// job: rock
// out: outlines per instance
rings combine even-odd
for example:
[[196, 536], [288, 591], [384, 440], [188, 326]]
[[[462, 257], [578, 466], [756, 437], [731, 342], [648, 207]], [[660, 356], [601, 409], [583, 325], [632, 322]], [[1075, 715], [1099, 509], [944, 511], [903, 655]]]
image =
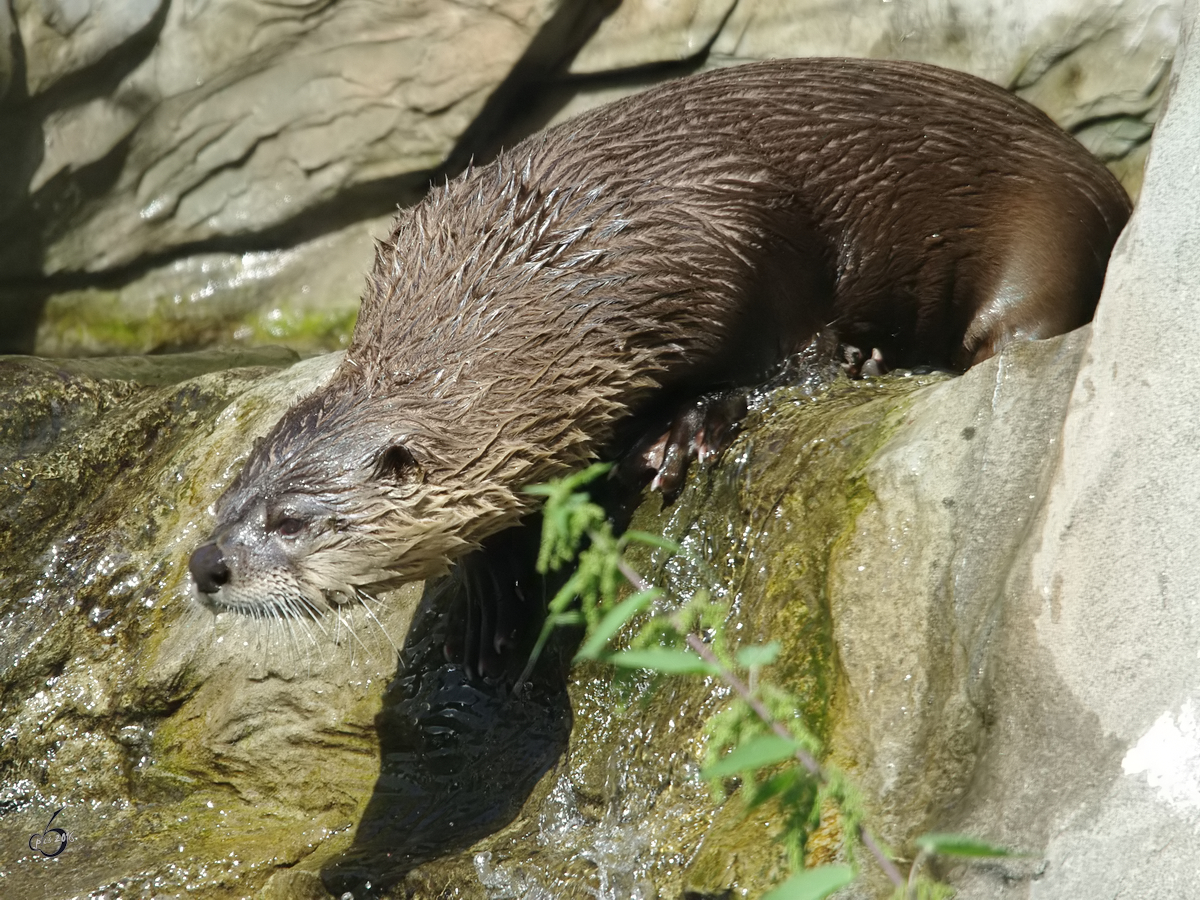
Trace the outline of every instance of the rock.
[[103, 355], [117, 346], [136, 353], [176, 352], [203, 346], [243, 347], [279, 343], [309, 354], [348, 346], [366, 277], [373, 260], [375, 239], [387, 235], [392, 216], [359, 222], [286, 249], [238, 253], [193, 254], [151, 269], [122, 286], [86, 287], [54, 294], [46, 301], [38, 327], [37, 347], [39, 354], [61, 357]]
[[133, 41], [143, 30], [152, 29], [156, 18], [160, 19], [168, 4], [160, 0], [126, 0], [120, 3], [94, 2], [90, 0], [14, 0], [13, 8], [20, 27], [21, 41], [24, 52], [26, 88], [30, 96], [42, 95], [69, 76], [86, 70]]
[[[482, 8], [430, 2], [391, 8], [356, 1], [322, 8], [316, 15], [266, 2], [171, 6], [152, 51], [130, 68], [112, 94], [57, 110], [45, 123], [47, 152], [28, 189], [34, 197], [72, 197], [72, 215], [60, 217], [41, 251], [42, 272], [100, 271], [216, 237], [255, 233], [288, 223], [354, 188], [435, 169], [549, 16], [554, 3], [504, 0]], [[26, 272], [28, 240], [0, 257], [0, 272]], [[84, 174], [95, 167], [104, 171], [102, 194], [89, 189]]]
[[[6, 518], [43, 525], [9, 537], [0, 646], [9, 698], [0, 726], [17, 735], [0, 761], [34, 776], [4, 784], [18, 827], [33, 829], [52, 805], [95, 852], [70, 856], [62, 883], [76, 892], [108, 884], [187, 884], [202, 897], [234, 879], [245, 890], [313, 892], [317, 880], [335, 894], [382, 884], [411, 897], [436, 896], [450, 883], [463, 898], [602, 882], [627, 894], [761, 892], [786, 871], [774, 807], [744, 817], [737, 797], [719, 804], [697, 778], [707, 721], [728, 695], [707, 680], [672, 679], [641, 704], [600, 665], [575, 669], [569, 690], [578, 723], [563, 761], [541, 776], [558, 755], [570, 714], [546, 682], [522, 705], [467, 684], [440, 660], [439, 639], [409, 622], [416, 595], [389, 598], [375, 608], [386, 634], [410, 633], [400, 670], [366, 616], [349, 623], [368, 644], [362, 658], [312, 625], [263, 629], [250, 620], [209, 616], [187, 597], [183, 560], [209, 524], [203, 508], [233, 475], [251, 440], [295, 397], [326, 378], [337, 358], [314, 359], [279, 374], [239, 368], [179, 381], [217, 361], [160, 357], [145, 361], [9, 361], [8, 405]], [[644, 554], [636, 564], [682, 595], [710, 585], [735, 604], [730, 628], [746, 643], [779, 638], [785, 647], [774, 678], [806, 698], [805, 720], [868, 793], [874, 826], [897, 847], [938, 820], [937, 812], [963, 795], [984, 739], [973, 662], [990, 646], [997, 589], [1053, 460], [1056, 425], [1084, 345], [1077, 335], [1020, 348], [951, 381], [942, 376], [847, 383], [816, 399], [804, 385], [776, 390], [721, 466], [695, 475], [678, 501], [666, 510], [652, 497], [634, 525], [666, 534], [689, 549], [683, 558]], [[41, 886], [35, 859], [20, 858], [0, 870], [19, 889]], [[836, 818], [826, 821], [813, 859], [836, 859], [841, 839]], [[114, 841], [144, 835], [135, 854], [118, 854]]]
[[[467, 848], [415, 866], [397, 866], [381, 851], [359, 856], [360, 879], [390, 885], [387, 895], [432, 899], [451, 886], [459, 897], [558, 896], [589, 890], [620, 896], [720, 896], [729, 890], [755, 897], [786, 873], [786, 851], [777, 839], [782, 810], [771, 804], [746, 816], [738, 798], [717, 802], [698, 776], [706, 742], [705, 724], [728, 701], [729, 693], [710, 679], [665, 678], [654, 692], [646, 672], [622, 681], [607, 666], [584, 664], [572, 670], [569, 689], [576, 722], [568, 748], [556, 767], [546, 774], [511, 823]], [[720, 467], [695, 475], [674, 505], [664, 509], [658, 497], [647, 498], [633, 525], [683, 543], [684, 554], [636, 553], [633, 564], [681, 600], [700, 587], [710, 587], [737, 610], [727, 625], [740, 645], [778, 638], [784, 646], [777, 680], [805, 698], [805, 722], [816, 734], [827, 737], [836, 719], [838, 684], [830, 609], [823, 600], [831, 563], [830, 549], [845, 539], [861, 501], [861, 468], [905, 419], [905, 411], [945, 375], [851, 383], [842, 377], [827, 394], [804, 383], [775, 391]], [[834, 822], [829, 827], [834, 845], [841, 839]]]
[[[891, 846], [901, 848], [923, 831], [944, 830], [941, 815], [969, 788], [988, 738], [991, 647], [1006, 607], [1005, 587], [1013, 562], [1037, 517], [1057, 460], [1061, 423], [1087, 343], [1087, 328], [1066, 337], [1016, 348], [916, 397], [906, 412], [904, 424], [863, 469], [862, 478], [870, 497], [831, 561], [828, 591], [843, 685], [842, 715], [832, 740], [833, 757], [848, 770], [875, 810], [872, 825]], [[998, 843], [987, 822], [971, 830], [978, 836]]]
[[1196, 647], [1200, 645], [1200, 573], [1193, 548], [1191, 514], [1200, 498], [1193, 460], [1196, 440], [1192, 337], [1200, 337], [1194, 302], [1200, 287], [1200, 228], [1191, 212], [1200, 201], [1200, 180], [1194, 163], [1200, 151], [1200, 64], [1196, 3], [1190, 3], [1186, 40], [1163, 121], [1156, 133], [1141, 201], [1114, 254], [1085, 360], [1076, 379], [1062, 432], [1061, 454], [1043, 511], [1014, 572], [1003, 641], [995, 649], [992, 713], [996, 726], [977, 779], [960, 812], [964, 825], [990, 821], [1003, 839], [1046, 855], [1045, 875], [1016, 891], [1006, 888], [999, 872], [962, 881], [979, 896], [1192, 896], [1196, 859], [1200, 851], [1195, 761], [1200, 754], [1194, 715], [1200, 692], [1196, 674]]
[[571, 61], [569, 72], [573, 75], [593, 74], [666, 62], [677, 62], [702, 55], [719, 31], [739, 0], [679, 0], [672, 2], [657, 0], [624, 0], [601, 24], [594, 35]]
[[[405, 649], [418, 677], [396, 665], [421, 593], [413, 584], [329, 619], [265, 622], [208, 613], [189, 595], [186, 556], [212, 524], [207, 507], [240, 467], [251, 444], [296, 398], [322, 384], [340, 359], [337, 354], [296, 363], [286, 354], [202, 354], [60, 362], [22, 358], [0, 358], [0, 522], [0, 672], [6, 691], [0, 718], [8, 736], [0, 750], [0, 815], [18, 840], [0, 858], [0, 877], [12, 896], [67, 896], [105, 892], [223, 896], [313, 894], [326, 869], [383, 830], [398, 861], [460, 846], [502, 825], [561, 751], [572, 718], [559, 693], [520, 702], [466, 684], [441, 657], [441, 643], [427, 636]], [[24, 837], [43, 832], [57, 809], [55, 824], [71, 836], [50, 870]]]

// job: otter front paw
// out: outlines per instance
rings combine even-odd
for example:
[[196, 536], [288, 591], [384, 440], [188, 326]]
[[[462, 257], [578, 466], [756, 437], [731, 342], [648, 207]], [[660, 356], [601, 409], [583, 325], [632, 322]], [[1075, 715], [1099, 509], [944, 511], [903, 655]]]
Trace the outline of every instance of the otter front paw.
[[536, 571], [536, 564], [540, 522], [514, 527], [492, 536], [477, 550], [458, 560], [455, 576], [456, 584], [449, 609], [447, 633], [443, 650], [447, 661], [461, 664], [470, 678], [500, 679], [523, 663], [530, 637], [540, 624], [545, 609], [545, 589], [542, 578]]
[[645, 484], [648, 479], [650, 489], [661, 492], [667, 502], [673, 501], [682, 488], [692, 461], [705, 463], [720, 454], [733, 441], [748, 410], [748, 394], [743, 388], [706, 394], [679, 411], [664, 430], [653, 429], [621, 460], [619, 477], [625, 482]]

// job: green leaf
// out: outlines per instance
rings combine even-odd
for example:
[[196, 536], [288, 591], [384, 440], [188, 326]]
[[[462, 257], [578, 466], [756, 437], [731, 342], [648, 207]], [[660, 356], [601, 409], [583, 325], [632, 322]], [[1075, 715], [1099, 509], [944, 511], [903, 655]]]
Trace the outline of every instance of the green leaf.
[[770, 664], [775, 661], [781, 649], [781, 644], [776, 640], [769, 643], [762, 645], [744, 647], [737, 652], [736, 657], [740, 665], [748, 668]]
[[594, 628], [583, 647], [576, 654], [575, 660], [599, 658], [609, 641], [621, 628], [626, 622], [662, 593], [658, 588], [650, 588], [631, 595], [607, 613]]
[[723, 757], [701, 773], [704, 778], [709, 780], [723, 778], [743, 772], [755, 770], [792, 758], [800, 745], [798, 741], [786, 739], [773, 734], [758, 736], [738, 746], [729, 754]]
[[606, 473], [613, 467], [613, 463], [595, 463], [587, 468], [573, 475], [547, 483], [529, 485], [523, 488], [523, 492], [533, 495], [542, 496], [558, 496], [564, 499], [586, 484]]
[[763, 896], [760, 900], [822, 900], [834, 892], [850, 884], [854, 879], [854, 871], [847, 865], [828, 865], [802, 871]]
[[782, 804], [799, 804], [797, 794], [806, 789], [815, 795], [816, 788], [806, 770], [799, 767], [791, 767], [777, 773], [768, 780], [753, 786], [744, 798], [748, 808], [753, 809], [778, 796]]
[[658, 547], [673, 553], [678, 553], [682, 551], [679, 545], [660, 536], [642, 531], [630, 529], [623, 533], [622, 538], [625, 542], [635, 542]]
[[928, 833], [917, 838], [914, 842], [919, 849], [928, 854], [935, 855], [963, 857], [1010, 857], [1026, 855], [1017, 851], [991, 844], [967, 835], [950, 833]]
[[548, 611], [554, 614], [561, 614], [567, 611], [570, 605], [580, 594], [584, 585], [584, 579], [577, 570], [558, 591], [552, 599], [547, 604]]
[[687, 651], [664, 648], [650, 648], [639, 650], [630, 650], [608, 656], [607, 660], [615, 665], [630, 668], [642, 668], [655, 670], [667, 674], [716, 674], [717, 670], [697, 655]]

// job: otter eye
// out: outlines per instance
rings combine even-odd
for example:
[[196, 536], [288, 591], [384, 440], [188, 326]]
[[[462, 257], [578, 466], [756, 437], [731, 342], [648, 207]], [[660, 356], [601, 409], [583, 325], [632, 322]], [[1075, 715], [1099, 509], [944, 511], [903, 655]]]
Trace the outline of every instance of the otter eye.
[[307, 524], [305, 520], [294, 517], [285, 517], [275, 525], [274, 530], [283, 537], [293, 537], [297, 535], [306, 528]]

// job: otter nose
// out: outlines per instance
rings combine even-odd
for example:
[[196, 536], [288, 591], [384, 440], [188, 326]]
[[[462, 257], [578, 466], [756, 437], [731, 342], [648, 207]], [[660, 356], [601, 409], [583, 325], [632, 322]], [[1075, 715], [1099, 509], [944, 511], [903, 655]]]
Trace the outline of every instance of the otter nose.
[[197, 548], [192, 554], [189, 560], [189, 569], [199, 591], [205, 594], [213, 594], [229, 581], [230, 573], [219, 547], [214, 543], [206, 543]]

